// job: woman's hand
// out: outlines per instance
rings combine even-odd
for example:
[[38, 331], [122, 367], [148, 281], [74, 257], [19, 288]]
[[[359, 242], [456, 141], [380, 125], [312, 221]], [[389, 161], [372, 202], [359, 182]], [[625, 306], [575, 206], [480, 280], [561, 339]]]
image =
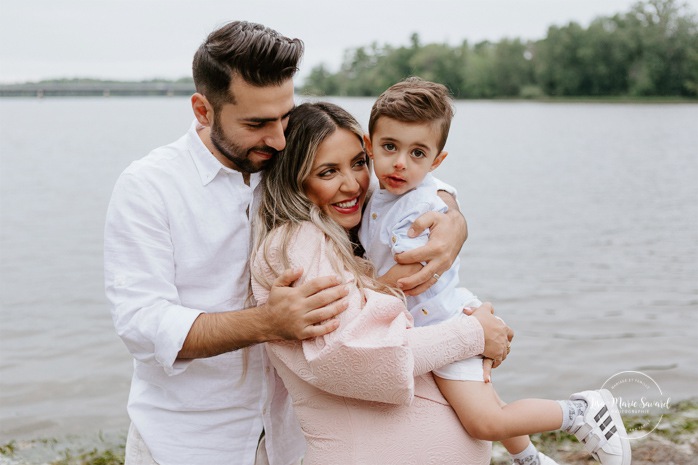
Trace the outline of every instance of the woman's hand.
[[510, 351], [511, 341], [514, 336], [513, 330], [506, 325], [502, 319], [494, 315], [494, 309], [490, 303], [486, 302], [481, 306], [474, 310], [470, 309], [464, 309], [465, 313], [477, 318], [483, 328], [485, 339], [485, 348], [482, 355], [485, 357], [483, 361], [483, 367], [484, 371], [483, 375], [485, 382], [491, 382], [491, 370], [498, 367], [508, 355]]
[[441, 275], [449, 269], [459, 254], [463, 244], [467, 238], [467, 223], [459, 210], [454, 198], [446, 192], [439, 191], [439, 195], [448, 207], [447, 213], [427, 212], [416, 219], [408, 233], [409, 237], [415, 237], [423, 232], [428, 227], [430, 231], [428, 243], [423, 246], [395, 255], [396, 263], [405, 265], [410, 264], [427, 263], [424, 267], [412, 276], [398, 279], [397, 284], [406, 295], [418, 295], [425, 291], [435, 283]]

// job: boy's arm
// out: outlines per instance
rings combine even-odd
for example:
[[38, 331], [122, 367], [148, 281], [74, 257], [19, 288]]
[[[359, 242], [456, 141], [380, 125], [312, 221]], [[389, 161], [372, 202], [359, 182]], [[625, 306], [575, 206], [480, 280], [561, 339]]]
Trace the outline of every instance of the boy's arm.
[[383, 284], [395, 288], [399, 287], [397, 283], [400, 279], [412, 276], [418, 272], [424, 267], [420, 263], [415, 264], [411, 264], [405, 265], [397, 264], [391, 267], [386, 273], [381, 276], [377, 277], [377, 280]]
[[412, 276], [398, 279], [398, 286], [408, 295], [418, 295], [425, 291], [436, 282], [435, 274], [440, 275], [449, 269], [459, 254], [468, 234], [466, 220], [460, 212], [458, 205], [453, 195], [441, 190], [437, 193], [448, 207], [447, 213], [427, 212], [416, 219], [408, 233], [410, 237], [414, 237], [423, 232], [426, 228], [430, 228], [429, 239], [426, 245], [394, 256], [396, 261], [401, 264], [427, 263], [421, 270]]

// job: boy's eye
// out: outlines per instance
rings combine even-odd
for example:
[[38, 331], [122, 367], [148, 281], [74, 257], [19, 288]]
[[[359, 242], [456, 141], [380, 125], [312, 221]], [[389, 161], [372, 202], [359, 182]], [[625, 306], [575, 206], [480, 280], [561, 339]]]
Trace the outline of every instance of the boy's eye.
[[417, 149], [413, 151], [412, 154], [415, 158], [421, 158], [426, 157], [426, 153], [424, 151]]
[[387, 143], [383, 145], [383, 148], [388, 151], [392, 151], [396, 150], [396, 146], [394, 144], [390, 143]]

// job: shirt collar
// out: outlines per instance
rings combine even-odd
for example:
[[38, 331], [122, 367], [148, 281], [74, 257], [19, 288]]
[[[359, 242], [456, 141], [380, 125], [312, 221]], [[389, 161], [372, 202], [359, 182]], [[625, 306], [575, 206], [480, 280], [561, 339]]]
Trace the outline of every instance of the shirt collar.
[[[210, 151], [205, 145], [199, 135], [197, 131], [203, 127], [195, 118], [188, 132], [188, 143], [191, 157], [199, 174], [201, 181], [204, 186], [208, 185], [221, 172], [231, 175], [238, 175], [242, 183], [242, 173], [224, 166]], [[254, 189], [261, 179], [261, 173], [252, 173], [250, 177], [250, 187]]]

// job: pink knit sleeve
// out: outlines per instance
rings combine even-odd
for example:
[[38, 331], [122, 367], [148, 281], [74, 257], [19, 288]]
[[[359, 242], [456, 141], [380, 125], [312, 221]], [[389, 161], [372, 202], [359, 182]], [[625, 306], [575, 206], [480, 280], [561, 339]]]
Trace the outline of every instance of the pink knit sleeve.
[[[369, 290], [362, 291], [356, 286], [353, 275], [344, 269], [339, 276], [351, 288], [348, 296], [349, 308], [338, 316], [341, 324], [337, 330], [324, 336], [299, 342], [268, 343], [267, 348], [284, 364], [303, 380], [322, 390], [340, 396], [396, 404], [410, 403], [414, 390], [414, 376], [425, 373], [436, 367], [477, 354], [481, 348], [482, 330], [477, 322], [467, 323], [457, 319], [427, 328], [411, 328], [411, 321], [403, 302], [398, 298]], [[337, 258], [331, 245], [322, 232], [310, 223], [304, 223], [288, 245], [288, 254], [292, 266], [303, 266], [304, 275], [297, 285], [316, 277], [338, 274], [331, 265]], [[256, 259], [252, 265], [257, 271], [261, 270], [269, 278], [274, 278], [272, 268], [280, 268], [280, 263], [275, 263], [280, 242], [279, 235], [273, 235], [268, 261]], [[258, 304], [265, 303], [269, 293], [253, 276], [252, 289]]]
[[435, 325], [413, 328], [407, 331], [408, 344], [414, 355], [414, 375], [419, 376], [450, 363], [482, 354], [484, 350], [484, 333], [482, 327], [476, 318], [471, 317], [455, 318]]

